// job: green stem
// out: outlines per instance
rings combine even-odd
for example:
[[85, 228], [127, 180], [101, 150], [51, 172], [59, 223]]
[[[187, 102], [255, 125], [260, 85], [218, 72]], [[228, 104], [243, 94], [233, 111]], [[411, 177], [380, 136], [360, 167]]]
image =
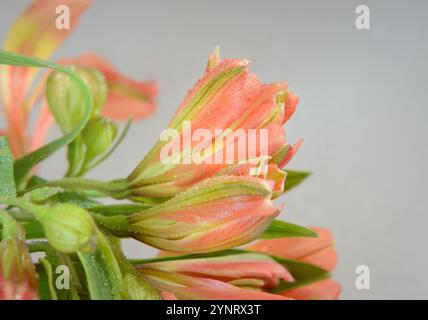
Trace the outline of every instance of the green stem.
[[23, 221], [26, 222], [30, 221], [34, 221], [34, 219], [33, 215], [24, 210], [7, 210], [8, 213], [15, 219], [19, 221]]
[[103, 181], [81, 178], [75, 178], [71, 177], [59, 180], [46, 182], [28, 190], [26, 192], [43, 187], [60, 187], [66, 189], [70, 189], [76, 191], [98, 191], [117, 199], [123, 199], [127, 197], [130, 193], [128, 181], [124, 179], [112, 181], [107, 182]]
[[31, 252], [45, 252], [51, 250], [52, 250], [52, 248], [47, 241], [34, 241], [27, 244], [28, 250]]
[[29, 212], [38, 220], [41, 218], [44, 213], [44, 208], [33, 204], [24, 200], [20, 198], [7, 197], [3, 196], [0, 195], [0, 203], [8, 205], [17, 207]]
[[131, 237], [131, 226], [128, 221], [126, 216], [122, 215], [118, 215], [110, 217], [104, 216], [100, 214], [92, 213], [93, 218], [94, 218], [98, 225], [102, 226], [116, 236], [123, 237]]

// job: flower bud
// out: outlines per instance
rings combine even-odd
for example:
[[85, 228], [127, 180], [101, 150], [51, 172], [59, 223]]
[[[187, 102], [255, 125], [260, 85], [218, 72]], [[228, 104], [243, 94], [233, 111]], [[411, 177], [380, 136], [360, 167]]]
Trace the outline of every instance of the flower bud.
[[74, 205], [68, 204], [59, 204], [49, 208], [40, 208], [37, 218], [43, 226], [47, 239], [54, 248], [65, 253], [72, 253], [78, 251], [91, 251], [95, 246], [96, 237], [95, 236], [95, 224], [87, 211]]
[[[135, 201], [150, 199], [162, 201], [166, 200], [207, 178], [217, 176], [239, 164], [248, 163], [255, 159], [269, 159], [275, 156], [279, 170], [291, 159], [297, 150], [298, 144], [287, 153], [283, 152], [283, 146], [287, 144], [283, 125], [295, 111], [299, 100], [297, 96], [290, 92], [286, 83], [278, 82], [267, 84], [260, 82], [257, 76], [248, 70], [248, 61], [241, 59], [229, 59], [221, 60], [217, 48], [209, 59], [205, 73], [202, 77], [188, 93], [169, 125], [153, 148], [127, 178], [132, 188], [133, 197]], [[280, 188], [281, 176], [278, 171], [273, 177]], [[276, 189], [273, 196], [278, 196], [282, 190]], [[281, 159], [278, 154], [280, 151], [284, 153]]]
[[117, 126], [116, 124], [101, 117], [95, 117], [90, 120], [81, 134], [86, 147], [85, 163], [88, 163], [98, 156], [104, 153], [115, 139], [117, 132]]
[[230, 248], [241, 245], [256, 239], [279, 213], [278, 209], [271, 200], [272, 190], [274, 183], [270, 181], [248, 176], [223, 176], [208, 179], [194, 186], [186, 191], [159, 205], [128, 217], [130, 235], [141, 241], [160, 249], [177, 252], [195, 252], [215, 251]]
[[242, 287], [248, 287], [266, 289], [272, 289], [279, 284], [280, 279], [287, 282], [294, 281], [292, 276], [286, 268], [267, 255], [256, 253], [241, 253], [214, 257], [207, 257], [191, 259], [173, 260], [163, 261], [146, 264], [143, 266], [156, 269], [204, 278], [214, 279], [227, 282]]
[[37, 277], [34, 266], [31, 261], [30, 255], [25, 245], [25, 233], [21, 226], [17, 223], [5, 212], [1, 210], [0, 215], [0, 225], [2, 225], [2, 239], [0, 242], [0, 300], [33, 300], [38, 299], [38, 292]]
[[226, 282], [214, 279], [204, 278], [166, 271], [149, 267], [142, 265], [139, 270], [153, 286], [161, 292], [166, 292], [169, 297], [175, 297], [184, 300], [230, 300], [284, 300], [289, 298], [256, 290], [241, 288]]
[[[59, 71], [55, 71], [50, 74], [47, 81], [46, 92], [46, 97], [51, 111], [57, 123], [63, 132], [69, 132], [74, 129], [83, 116], [84, 110], [84, 102], [82, 94], [78, 86], [72, 78], [68, 75]], [[92, 112], [92, 116], [96, 116], [100, 114], [105, 104], [107, 93], [107, 85], [103, 74], [94, 69], [81, 67], [75, 67], [75, 71], [86, 83], [90, 91], [93, 103]]]

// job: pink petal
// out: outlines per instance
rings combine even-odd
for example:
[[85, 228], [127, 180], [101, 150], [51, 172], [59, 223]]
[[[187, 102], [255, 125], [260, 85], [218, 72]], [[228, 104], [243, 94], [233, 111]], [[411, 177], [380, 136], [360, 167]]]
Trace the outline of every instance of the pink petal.
[[181, 252], [196, 252], [220, 250], [244, 244], [256, 238], [271, 222], [280, 212], [271, 200], [271, 191], [274, 184], [273, 182], [251, 177], [222, 176], [205, 180], [161, 205], [132, 216], [128, 218], [133, 227], [134, 237], [159, 249]]
[[[35, 0], [22, 14], [15, 22], [12, 26], [6, 38], [4, 46], [5, 50], [11, 51], [44, 59], [48, 59], [71, 32], [76, 28], [79, 18], [89, 6], [91, 0]], [[26, 132], [27, 131], [28, 113], [31, 109], [32, 105], [26, 105], [26, 98], [28, 95], [36, 74], [38, 70], [34, 68], [28, 68], [13, 66], [1, 66], [0, 71], [1, 75], [0, 88], [8, 128], [7, 129], [10, 142], [15, 157], [20, 157], [28, 151], [28, 146]], [[60, 5], [65, 5], [69, 7], [71, 12], [70, 23], [70, 29], [65, 29], [61, 30], [57, 29], [55, 21], [59, 17], [55, 9]]]
[[285, 111], [283, 123], [287, 122], [291, 117], [294, 113], [296, 109], [299, 102], [299, 97], [294, 94], [290, 92], [289, 92], [285, 101]]
[[141, 268], [140, 270], [154, 286], [159, 290], [172, 292], [178, 299], [185, 300], [191, 299], [194, 300], [288, 300], [291, 299], [280, 295], [270, 294], [265, 292], [253, 290], [246, 290], [218, 280], [195, 277], [148, 268]]
[[[23, 13], [12, 26], [4, 44], [4, 49], [22, 54], [33, 56], [43, 59], [48, 59], [71, 32], [75, 29], [80, 17], [90, 4], [91, 0], [35, 0]], [[5, 104], [6, 109], [19, 110], [30, 87], [35, 74], [37, 70], [32, 68], [26, 68], [10, 66], [2, 66], [2, 94]], [[56, 26], [56, 20], [58, 16], [55, 9], [60, 5], [67, 5], [70, 9], [70, 29], [59, 30]]]
[[283, 160], [280, 162], [279, 167], [282, 168], [288, 164], [288, 163], [294, 156], [295, 155], [302, 144], [303, 143], [303, 139], [299, 139], [296, 143], [289, 148]]
[[299, 260], [317, 265], [322, 268], [329, 271], [333, 270], [337, 262], [337, 256], [333, 248], [334, 240], [332, 234], [328, 230], [320, 228], [314, 228], [312, 229], [318, 233], [319, 238], [290, 238], [272, 239], [259, 241], [249, 248], [252, 250], [266, 253], [280, 257]]
[[316, 282], [306, 286], [300, 287], [286, 291], [282, 292], [281, 295], [298, 300], [335, 300], [339, 297], [341, 290], [341, 285], [333, 280], [328, 279], [322, 281]]
[[36, 122], [31, 144], [31, 150], [35, 150], [41, 147], [42, 146], [50, 128], [53, 124], [54, 122], [48, 106], [44, 104], [41, 109], [37, 119]]
[[241, 255], [233, 255], [221, 257], [205, 258], [185, 260], [181, 260], [153, 263], [146, 266], [167, 271], [176, 272], [187, 275], [205, 278], [209, 278], [227, 282], [240, 279], [259, 279], [263, 281], [265, 288], [274, 288], [278, 283], [279, 279], [289, 282], [293, 281], [291, 274], [281, 265], [267, 256], [255, 254], [243, 254]]

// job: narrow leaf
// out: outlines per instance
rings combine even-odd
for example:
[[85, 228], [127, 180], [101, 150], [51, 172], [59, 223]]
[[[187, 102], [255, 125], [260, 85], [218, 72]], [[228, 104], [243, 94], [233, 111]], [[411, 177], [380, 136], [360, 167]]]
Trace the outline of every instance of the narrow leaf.
[[16, 197], [16, 191], [14, 178], [13, 165], [13, 160], [12, 156], [7, 139], [4, 137], [0, 137], [0, 195], [5, 196], [12, 197]]
[[284, 187], [284, 192], [287, 192], [296, 187], [312, 173], [304, 171], [288, 170], [284, 170], [288, 173], [287, 174]]
[[260, 238], [263, 239], [285, 238], [296, 237], [318, 237], [317, 233], [310, 229], [294, 224], [279, 220], [274, 220], [271, 224], [263, 233]]
[[51, 300], [58, 300], [58, 297], [55, 289], [53, 273], [52, 267], [50, 263], [47, 259], [42, 258], [39, 261], [43, 266], [46, 273], [47, 289], [48, 287], [49, 296]]
[[294, 288], [299, 287], [306, 285], [329, 278], [331, 273], [315, 265], [291, 259], [286, 259], [274, 256], [270, 256], [273, 258], [279, 263], [283, 265], [292, 275], [295, 280], [294, 282], [287, 282], [281, 281], [277, 287], [272, 290], [276, 293]]
[[122, 283], [122, 278], [121, 271], [113, 251], [104, 235], [98, 231], [97, 236], [97, 249], [95, 253], [78, 252], [78, 255], [83, 266], [86, 276], [88, 289], [92, 300], [115, 300], [120, 299], [120, 290]]
[[36, 239], [45, 238], [45, 234], [42, 226], [39, 222], [35, 221], [31, 221], [27, 222], [21, 223], [24, 228], [26, 233], [26, 238], [29, 239]]

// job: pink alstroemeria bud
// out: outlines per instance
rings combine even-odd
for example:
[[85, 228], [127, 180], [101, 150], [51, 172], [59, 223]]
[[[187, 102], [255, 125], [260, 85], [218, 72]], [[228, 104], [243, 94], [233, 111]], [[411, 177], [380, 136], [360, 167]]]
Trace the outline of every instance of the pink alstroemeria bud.
[[273, 185], [272, 181], [246, 176], [221, 176], [207, 179], [169, 200], [159, 205], [127, 218], [129, 225], [128, 230], [131, 236], [154, 247], [164, 250], [178, 252], [201, 252], [221, 250], [245, 244], [257, 238], [278, 214], [279, 210], [273, 203], [271, 199]]
[[[249, 248], [254, 251], [266, 253], [288, 259], [293, 259], [312, 264], [331, 272], [337, 264], [337, 255], [334, 246], [334, 240], [330, 231], [322, 228], [313, 228], [314, 231], [318, 233], [319, 238], [292, 238], [272, 239], [259, 241]], [[280, 294], [294, 299], [305, 300], [325, 300], [337, 299], [341, 290], [341, 285], [332, 279], [327, 279], [304, 286], [285, 291]]]
[[25, 244], [25, 232], [20, 225], [13, 220], [5, 211], [0, 211], [0, 225], [2, 225], [2, 239], [0, 242], [0, 300], [34, 300], [38, 299], [38, 291], [37, 276], [28, 251]]
[[215, 257], [177, 260], [171, 260], [146, 264], [143, 266], [166, 271], [174, 272], [190, 276], [213, 279], [230, 283], [240, 287], [246, 287], [258, 289], [271, 289], [278, 285], [280, 280], [292, 283], [293, 277], [283, 266], [267, 255], [255, 253], [241, 253]]
[[218, 175], [234, 166], [254, 160], [269, 159], [275, 157], [278, 168], [282, 168], [296, 152], [298, 145], [291, 147], [286, 143], [284, 125], [294, 112], [298, 103], [298, 97], [288, 91], [287, 83], [262, 84], [256, 76], [248, 70], [248, 60], [230, 59], [220, 60], [217, 50], [210, 57], [205, 73], [186, 97], [160, 139], [144, 159], [129, 176], [128, 180], [133, 190], [134, 199], [149, 197], [167, 199], [197, 183], [204, 179]]
[[153, 286], [162, 292], [167, 292], [171, 294], [175, 297], [181, 300], [288, 300], [289, 298], [283, 296], [250, 289], [244, 289], [222, 281], [192, 276], [145, 267], [143, 265], [139, 270]]

